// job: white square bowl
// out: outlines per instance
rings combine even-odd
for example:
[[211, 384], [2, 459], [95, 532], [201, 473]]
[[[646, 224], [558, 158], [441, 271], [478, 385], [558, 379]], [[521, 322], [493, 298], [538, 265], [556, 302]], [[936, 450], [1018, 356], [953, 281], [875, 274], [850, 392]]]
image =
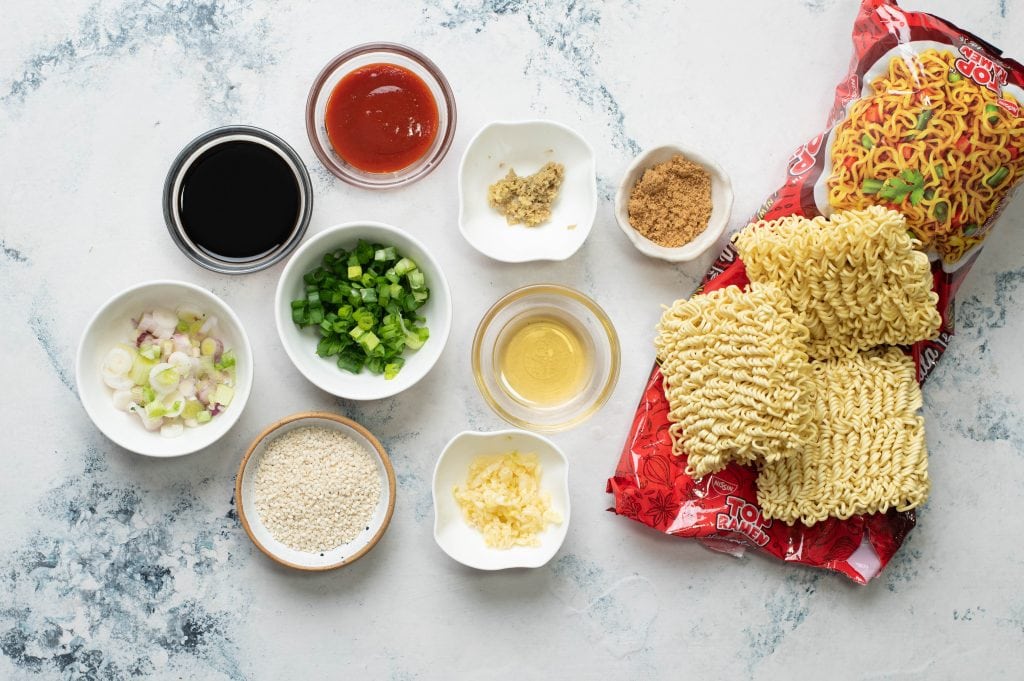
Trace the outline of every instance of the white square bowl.
[[[503, 262], [560, 261], [569, 258], [581, 247], [589, 234], [596, 216], [597, 204], [595, 157], [590, 145], [571, 128], [551, 121], [529, 120], [518, 122], [498, 121], [490, 123], [480, 130], [468, 145], [462, 159], [459, 173], [460, 231], [469, 243], [484, 255]], [[538, 226], [508, 225], [504, 216], [488, 204], [488, 187], [505, 177], [510, 169], [523, 176], [535, 173], [549, 161], [561, 163], [565, 168], [564, 180], [553, 206], [550, 220]]]
[[[455, 436], [444, 448], [435, 467], [432, 488], [435, 514], [434, 537], [441, 549], [456, 561], [473, 568], [484, 570], [498, 570], [512, 568], [534, 568], [543, 566], [557, 553], [566, 536], [570, 520], [570, 502], [568, 490], [568, 461], [564, 453], [548, 438], [525, 431], [512, 429], [492, 432], [465, 431]], [[453, 494], [455, 485], [464, 484], [472, 461], [479, 456], [508, 453], [512, 451], [537, 454], [542, 470], [541, 489], [550, 494], [552, 508], [562, 515], [560, 524], [549, 524], [539, 536], [540, 546], [519, 546], [508, 549], [499, 549], [486, 546], [482, 533], [467, 524]]]

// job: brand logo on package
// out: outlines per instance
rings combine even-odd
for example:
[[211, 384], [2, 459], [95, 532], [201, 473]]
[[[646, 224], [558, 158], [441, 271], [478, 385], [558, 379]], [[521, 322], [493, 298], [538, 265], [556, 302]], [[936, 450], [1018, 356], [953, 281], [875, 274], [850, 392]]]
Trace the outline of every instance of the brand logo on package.
[[771, 527], [772, 521], [765, 520], [760, 509], [739, 497], [729, 496], [726, 500], [726, 511], [716, 513], [716, 526], [718, 530], [730, 531], [744, 534], [759, 546], [765, 546], [770, 540], [765, 530]]
[[962, 45], [959, 50], [963, 57], [956, 60], [955, 67], [958, 72], [981, 86], [986, 87], [994, 93], [998, 95], [1007, 81], [1007, 72], [1003, 67], [997, 64], [977, 50], [968, 45]]
[[711, 479], [711, 484], [714, 490], [723, 495], [728, 495], [734, 493], [738, 489], [738, 485], [734, 482], [729, 481], [716, 477]]
[[809, 171], [814, 165], [815, 160], [820, 150], [824, 135], [823, 133], [816, 136], [808, 142], [797, 149], [791, 157], [789, 167], [789, 175], [797, 177]]

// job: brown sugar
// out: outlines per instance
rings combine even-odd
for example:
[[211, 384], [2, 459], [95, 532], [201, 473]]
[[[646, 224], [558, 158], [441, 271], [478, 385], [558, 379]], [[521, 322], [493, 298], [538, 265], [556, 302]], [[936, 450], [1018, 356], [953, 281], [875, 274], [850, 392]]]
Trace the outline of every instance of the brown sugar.
[[710, 175], [703, 167], [677, 154], [667, 161], [656, 165], [646, 170], [633, 189], [628, 204], [628, 214], [630, 225], [643, 236], [657, 244], [667, 247], [680, 247], [690, 242], [706, 229], [712, 210]]
[[522, 223], [529, 227], [534, 227], [550, 219], [552, 205], [558, 194], [564, 175], [564, 165], [554, 162], [548, 162], [535, 174], [523, 177], [517, 175], [514, 169], [510, 169], [506, 177], [491, 185], [488, 190], [488, 203], [504, 215], [509, 225]]

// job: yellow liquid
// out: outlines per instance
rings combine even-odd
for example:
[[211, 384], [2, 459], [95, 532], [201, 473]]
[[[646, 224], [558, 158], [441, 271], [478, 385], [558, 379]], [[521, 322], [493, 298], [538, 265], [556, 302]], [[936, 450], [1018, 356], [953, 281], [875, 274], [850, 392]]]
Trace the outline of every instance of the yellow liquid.
[[523, 321], [505, 332], [506, 340], [499, 344], [497, 362], [502, 387], [517, 401], [531, 406], [550, 407], [561, 405], [571, 400], [587, 385], [591, 372], [590, 349], [583, 343], [578, 333], [566, 322], [551, 316], [536, 316]]

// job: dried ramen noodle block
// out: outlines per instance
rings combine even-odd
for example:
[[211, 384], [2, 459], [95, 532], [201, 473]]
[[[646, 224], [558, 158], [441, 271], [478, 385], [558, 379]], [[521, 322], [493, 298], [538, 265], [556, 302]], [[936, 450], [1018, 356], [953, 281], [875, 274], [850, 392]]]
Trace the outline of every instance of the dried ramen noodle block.
[[892, 508], [903, 511], [917, 507], [926, 501], [929, 490], [923, 417], [916, 414], [922, 403], [920, 387], [916, 381], [913, 360], [894, 347], [843, 358], [812, 362], [821, 419], [815, 444], [799, 456], [766, 463], [761, 469], [757, 481], [757, 497], [765, 516], [792, 524], [799, 520], [809, 526], [831, 517], [846, 519], [854, 515], [885, 512]]
[[671, 410], [669, 415], [674, 454], [688, 454], [688, 474], [695, 478], [721, 470], [733, 461], [743, 464], [784, 459], [802, 451], [816, 436], [812, 377], [806, 349], [809, 332], [775, 286], [753, 285], [746, 293], [735, 285], [677, 302], [663, 313], [655, 342]]
[[830, 220], [820, 216], [812, 220], [794, 216], [773, 221], [753, 223], [733, 237], [751, 282], [776, 284], [805, 321], [810, 333], [809, 355], [814, 358], [843, 357], [881, 345], [905, 345], [936, 336], [941, 322], [927, 254], [914, 249], [917, 243], [909, 234], [903, 215], [874, 205], [868, 209], [833, 213]]

